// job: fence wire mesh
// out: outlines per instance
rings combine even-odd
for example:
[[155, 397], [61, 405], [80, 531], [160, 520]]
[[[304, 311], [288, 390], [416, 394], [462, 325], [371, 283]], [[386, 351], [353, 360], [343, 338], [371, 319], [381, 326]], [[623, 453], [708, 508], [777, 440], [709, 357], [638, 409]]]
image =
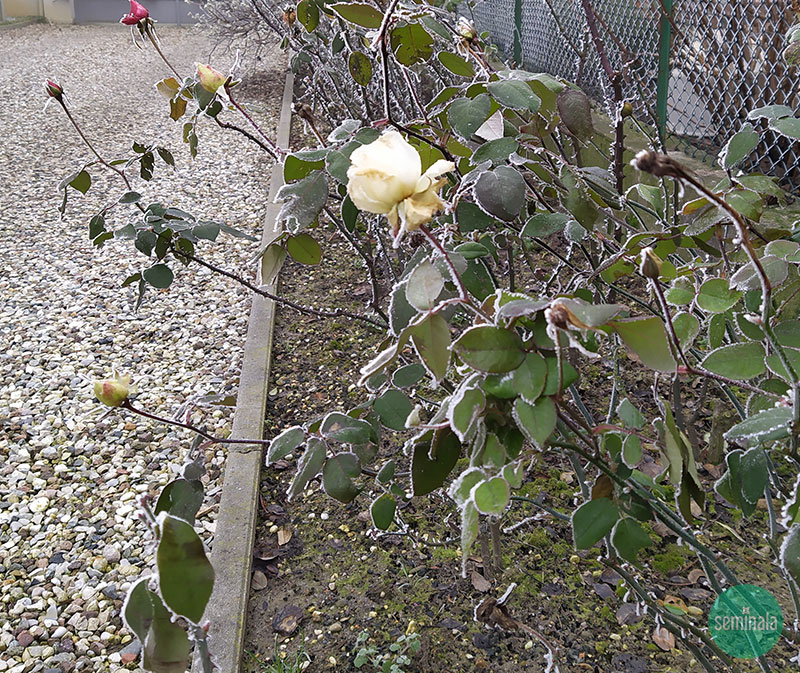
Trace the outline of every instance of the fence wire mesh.
[[[708, 162], [713, 160], [727, 140], [745, 122], [749, 111], [762, 105], [781, 104], [796, 110], [800, 107], [800, 75], [785, 65], [780, 53], [786, 45], [785, 34], [794, 21], [793, 0], [675, 0], [669, 27], [671, 34], [666, 128], [673, 145]], [[478, 28], [489, 31], [490, 38], [508, 58], [514, 55], [515, 29], [524, 67], [530, 70], [547, 72], [574, 82], [600, 103], [611, 99], [608, 82], [592, 44], [581, 0], [481, 0], [471, 10]], [[601, 33], [614, 69], [625, 66], [625, 95], [634, 104], [637, 113], [655, 126], [660, 38], [666, 0], [592, 0]], [[763, 139], [744, 167], [773, 175], [794, 192], [800, 192], [800, 145], [766, 130], [763, 125]]]

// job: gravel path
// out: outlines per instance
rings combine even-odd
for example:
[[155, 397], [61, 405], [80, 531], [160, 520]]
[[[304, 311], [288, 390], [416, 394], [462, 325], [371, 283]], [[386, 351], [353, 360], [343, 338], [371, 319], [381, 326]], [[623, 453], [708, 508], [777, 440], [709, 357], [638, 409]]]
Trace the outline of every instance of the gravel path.
[[[105, 415], [91, 393], [90, 380], [108, 376], [113, 367], [133, 375], [140, 405], [168, 416], [200, 394], [235, 393], [249, 305], [244, 290], [200, 268], [176, 269], [176, 281], [168, 291], [150, 291], [139, 314], [134, 313], [135, 289], [119, 287], [123, 279], [140, 268], [144, 260], [129, 241], [112, 241], [95, 250], [85, 234], [88, 218], [105, 202], [103, 186], [112, 183], [95, 169], [95, 183], [86, 198], [72, 191], [66, 217], [58, 221], [56, 184], [90, 158], [56, 104], [44, 111], [43, 82], [47, 76], [60, 80], [87, 134], [110, 155], [124, 152], [131, 141], [156, 142], [172, 149], [178, 163], [175, 174], [158, 165], [156, 180], [139, 186], [147, 202], [156, 199], [257, 234], [266, 198], [268, 167], [263, 154], [238, 137], [205, 123], [200, 139], [200, 155], [192, 164], [180, 137], [180, 127], [169, 120], [167, 104], [151, 85], [168, 73], [151, 48], [141, 52], [132, 45], [127, 28], [118, 25], [56, 27], [37, 25], [0, 33], [0, 238], [3, 260], [0, 270], [0, 619], [0, 672], [113, 671], [122, 668], [137, 650], [119, 615], [124, 593], [150, 561], [150, 549], [136, 518], [134, 497], [166, 483], [185, 456], [190, 433], [169, 430], [139, 418], [116, 413]], [[271, 133], [276, 125], [283, 78], [283, 55], [277, 50], [262, 62], [273, 67], [240, 94]], [[195, 60], [206, 61], [212, 45], [197, 29], [160, 27], [163, 49], [181, 72], [189, 72]], [[203, 244], [199, 251], [219, 265], [245, 273], [256, 244], [222, 235], [216, 244]], [[229, 431], [230, 407], [203, 407], [192, 417], [217, 434]], [[217, 503], [224, 451], [210, 450], [206, 505]], [[212, 538], [215, 512], [213, 508], [200, 521]], [[232, 58], [215, 54], [214, 64], [223, 72]], [[118, 209], [115, 226], [125, 224], [129, 211]]]

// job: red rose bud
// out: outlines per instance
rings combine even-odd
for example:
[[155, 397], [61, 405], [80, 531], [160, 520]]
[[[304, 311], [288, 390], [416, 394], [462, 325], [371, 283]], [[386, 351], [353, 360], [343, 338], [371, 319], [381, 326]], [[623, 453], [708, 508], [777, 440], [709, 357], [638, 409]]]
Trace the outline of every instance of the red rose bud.
[[63, 88], [57, 83], [51, 80], [47, 80], [45, 84], [46, 93], [51, 97], [56, 99], [60, 101], [63, 95]]
[[143, 20], [149, 18], [149, 10], [135, 0], [130, 0], [130, 9], [129, 13], [123, 16], [120, 21], [123, 24], [132, 26], [137, 24]]
[[212, 93], [216, 93], [219, 88], [222, 87], [227, 79], [227, 77], [215, 69], [208, 65], [197, 63], [197, 76], [200, 83], [206, 90]]
[[97, 399], [103, 404], [110, 407], [118, 407], [124, 403], [128, 398], [129, 392], [130, 377], [126, 375], [121, 377], [115, 374], [114, 379], [98, 380], [94, 382], [94, 393]]

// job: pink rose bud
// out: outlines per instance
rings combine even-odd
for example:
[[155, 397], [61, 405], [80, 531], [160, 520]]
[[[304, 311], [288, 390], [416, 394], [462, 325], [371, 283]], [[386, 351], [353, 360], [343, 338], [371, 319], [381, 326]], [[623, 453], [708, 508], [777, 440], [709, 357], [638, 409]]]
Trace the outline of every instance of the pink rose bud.
[[51, 97], [56, 99], [60, 101], [63, 95], [63, 88], [57, 83], [51, 80], [47, 80], [45, 84], [46, 93]]
[[209, 65], [197, 63], [197, 76], [200, 83], [206, 90], [212, 93], [216, 93], [219, 88], [222, 87], [227, 79], [227, 77]]
[[120, 21], [123, 24], [132, 26], [137, 24], [143, 20], [149, 18], [149, 12], [146, 7], [145, 7], [135, 0], [130, 0], [130, 9], [129, 13], [123, 16]]
[[126, 375], [121, 377], [115, 374], [114, 379], [98, 380], [94, 382], [94, 393], [97, 399], [103, 404], [110, 407], [118, 407], [124, 403], [128, 398], [129, 392], [130, 377]]

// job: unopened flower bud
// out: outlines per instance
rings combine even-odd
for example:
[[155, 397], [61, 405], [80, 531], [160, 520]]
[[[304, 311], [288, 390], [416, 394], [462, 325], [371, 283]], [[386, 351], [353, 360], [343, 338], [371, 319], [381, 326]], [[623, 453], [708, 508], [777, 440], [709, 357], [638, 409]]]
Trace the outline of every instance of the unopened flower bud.
[[216, 93], [219, 88], [223, 86], [227, 78], [226, 76], [208, 65], [197, 63], [197, 76], [200, 83], [206, 90], [212, 93]]
[[652, 248], [646, 247], [641, 251], [640, 258], [640, 263], [639, 270], [642, 276], [649, 279], [656, 280], [659, 278], [663, 261], [654, 252]]
[[629, 101], [625, 101], [621, 108], [621, 116], [623, 119], [633, 116], [633, 106]]
[[470, 20], [465, 17], [459, 17], [456, 26], [456, 30], [459, 35], [467, 41], [471, 41], [477, 38], [478, 34], [474, 24]]
[[130, 381], [130, 375], [120, 376], [115, 374], [114, 379], [96, 380], [94, 383], [94, 393], [97, 399], [103, 404], [110, 407], [118, 407], [124, 403], [128, 398], [130, 391], [129, 387]]
[[296, 19], [296, 11], [295, 6], [289, 5], [285, 7], [283, 15], [283, 19], [286, 24], [291, 27], [295, 23]]
[[63, 88], [57, 83], [51, 80], [47, 80], [45, 83], [45, 88], [46, 92], [50, 97], [54, 98], [59, 101], [61, 101], [63, 94]]

